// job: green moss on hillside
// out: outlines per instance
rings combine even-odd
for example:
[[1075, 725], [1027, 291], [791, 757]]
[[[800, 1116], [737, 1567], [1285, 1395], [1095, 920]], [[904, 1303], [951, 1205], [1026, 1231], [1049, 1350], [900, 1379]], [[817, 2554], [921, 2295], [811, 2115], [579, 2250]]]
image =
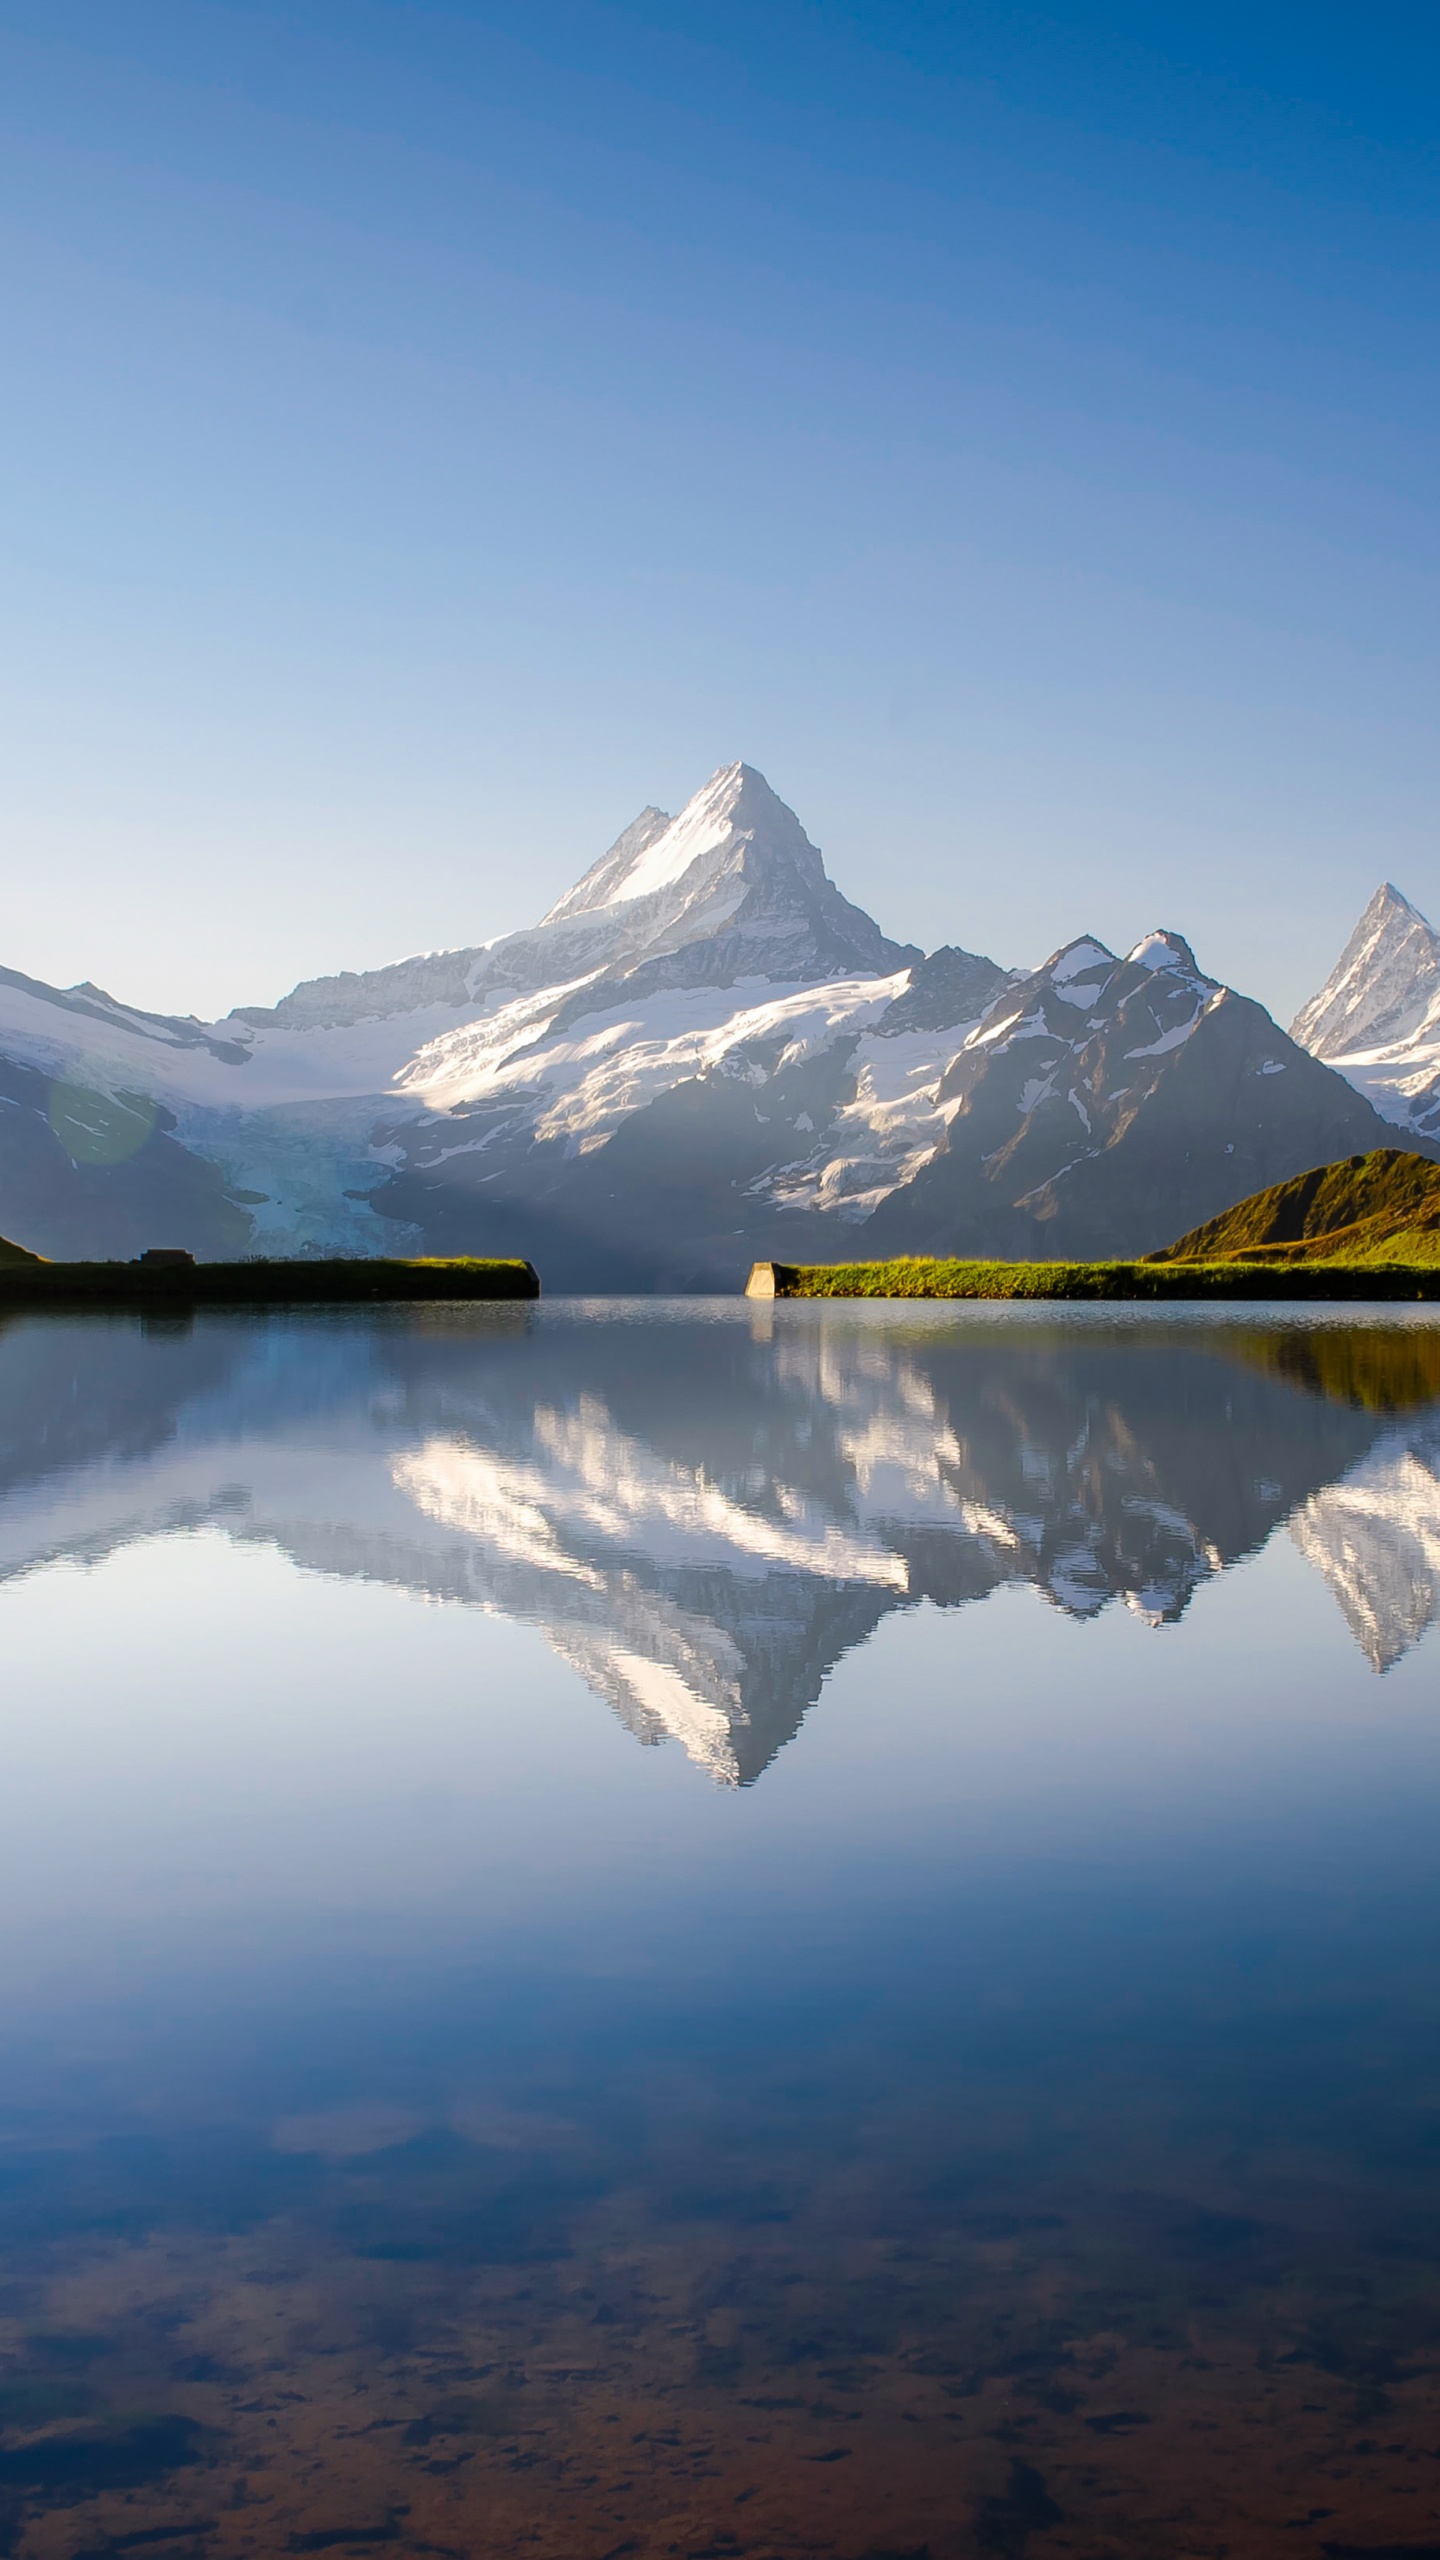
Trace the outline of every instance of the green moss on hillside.
[[1440, 1264], [1440, 1167], [1411, 1152], [1382, 1149], [1325, 1165], [1250, 1196], [1148, 1259], [1157, 1263], [1246, 1259], [1282, 1263], [1326, 1262], [1352, 1266]]
[[1440, 1166], [1410, 1151], [1382, 1149], [1323, 1166], [1250, 1196], [1165, 1249], [1138, 1262], [1036, 1263], [909, 1257], [882, 1262], [808, 1266], [757, 1265], [750, 1294], [768, 1294], [760, 1275], [774, 1269], [774, 1294], [784, 1296], [1129, 1300], [1185, 1296], [1227, 1297], [1440, 1298]]

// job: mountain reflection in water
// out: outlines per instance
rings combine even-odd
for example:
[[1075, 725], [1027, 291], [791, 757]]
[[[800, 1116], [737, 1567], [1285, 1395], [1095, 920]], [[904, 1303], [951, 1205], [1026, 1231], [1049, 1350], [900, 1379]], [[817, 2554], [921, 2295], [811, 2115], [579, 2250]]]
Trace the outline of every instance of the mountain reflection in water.
[[1262, 1546], [1281, 1524], [1326, 1581], [1372, 1666], [1383, 1671], [1416, 1644], [1440, 1608], [1440, 1335], [1422, 1321], [1277, 1326], [958, 1318], [880, 1323], [836, 1309], [686, 1311], [646, 1324], [586, 1321], [563, 1308], [259, 1321], [214, 1317], [170, 1328], [88, 1319], [13, 1322], [0, 1337], [0, 1578], [66, 1557], [93, 1560], [136, 1538], [208, 1525], [331, 1576], [358, 1576], [531, 1622], [643, 1743], [673, 1739], [722, 1783], [752, 1783], [796, 1732], [831, 1669], [890, 1613], [926, 1601], [951, 1609], [1017, 1583], [1082, 1620], [1118, 1601], [1156, 1627], [1180, 1619], [1200, 1585]]
[[0, 1932], [0, 2560], [264, 2560], [300, 2552], [492, 2560], [1369, 2560], [1440, 2553], [1440, 1729], [1433, 1679], [1440, 1543], [1440, 1327], [1422, 1313], [1300, 1320], [1164, 1312], [552, 1304], [533, 1308], [11, 1323], [0, 1331]]

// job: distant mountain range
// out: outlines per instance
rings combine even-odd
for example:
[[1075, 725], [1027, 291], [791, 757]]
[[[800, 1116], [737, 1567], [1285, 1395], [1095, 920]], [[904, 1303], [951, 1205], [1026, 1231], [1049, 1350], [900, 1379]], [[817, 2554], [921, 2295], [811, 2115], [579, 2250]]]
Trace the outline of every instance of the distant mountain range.
[[[1144, 1253], [1306, 1167], [1396, 1142], [1440, 1158], [1440, 974], [1435, 936], [1393, 890], [1381, 891], [1332, 982], [1288, 1037], [1259, 1005], [1204, 974], [1179, 933], [1152, 931], [1124, 957], [1082, 934], [1024, 973], [955, 945], [927, 954], [891, 941], [835, 888], [798, 820], [754, 769], [736, 763], [715, 775], [676, 818], [649, 807], [536, 927], [482, 945], [303, 984], [274, 1008], [241, 1008], [217, 1024], [139, 1012], [89, 984], [63, 991], [0, 969], [0, 1231], [46, 1255], [128, 1256], [157, 1243], [202, 1254], [522, 1252], [553, 1289], [735, 1288], [756, 1256], [802, 1261], [908, 1251], [1058, 1257]], [[1430, 1103], [1354, 1044], [1424, 1041], [1426, 983], [1435, 997]]]

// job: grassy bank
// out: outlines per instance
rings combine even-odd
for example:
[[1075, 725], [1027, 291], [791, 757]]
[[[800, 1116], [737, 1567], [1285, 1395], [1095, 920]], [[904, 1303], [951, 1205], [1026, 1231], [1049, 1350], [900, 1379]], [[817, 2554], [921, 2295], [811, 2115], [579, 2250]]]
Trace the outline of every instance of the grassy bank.
[[[1111, 1301], [1203, 1299], [1265, 1300], [1440, 1300], [1440, 1266], [1311, 1261], [1300, 1264], [1227, 1260], [1181, 1264], [1148, 1262], [1026, 1263], [905, 1257], [886, 1262], [803, 1266], [756, 1264], [747, 1295], [792, 1298], [870, 1298]], [[767, 1272], [774, 1275], [773, 1289], [756, 1279]]]
[[197, 1305], [255, 1306], [403, 1301], [511, 1300], [538, 1298], [541, 1284], [531, 1263], [517, 1259], [390, 1260], [354, 1258], [148, 1265], [136, 1262], [61, 1263], [31, 1259], [0, 1264], [0, 1310], [90, 1306], [188, 1309]]
[[1317, 1167], [1245, 1198], [1150, 1259], [1184, 1262], [1242, 1259], [1415, 1269], [1440, 1263], [1440, 1168], [1426, 1157], [1405, 1150], [1383, 1149]]

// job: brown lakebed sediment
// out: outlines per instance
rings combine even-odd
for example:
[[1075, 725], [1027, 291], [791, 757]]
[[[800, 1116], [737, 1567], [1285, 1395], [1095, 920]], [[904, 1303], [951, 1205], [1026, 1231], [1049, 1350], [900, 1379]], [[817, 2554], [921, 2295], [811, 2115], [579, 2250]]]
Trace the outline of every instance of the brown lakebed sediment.
[[[77, 2376], [89, 2413], [6, 2430], [3, 2470], [12, 2551], [32, 2560], [147, 2549], [214, 2555], [367, 2548], [587, 2560], [622, 2554], [932, 2553], [1315, 2553], [1440, 2540], [1440, 2376], [1434, 2303], [1395, 2257], [1333, 2244], [1339, 2197], [1305, 2183], [1274, 2223], [1169, 2196], [1032, 2191], [1018, 2210], [976, 2195], [961, 2215], [869, 2231], [854, 2180], [824, 2200], [808, 2233], [783, 2223], [653, 2230], [642, 2193], [611, 2195], [582, 2218], [565, 2251], [520, 2265], [461, 2266], [338, 2255], [291, 2218], [222, 2240], [192, 2233], [62, 2252], [59, 2263], [11, 2269], [0, 2346], [5, 2384]], [[154, 2477], [67, 2478], [59, 2452], [107, 2442], [155, 2455]]]

